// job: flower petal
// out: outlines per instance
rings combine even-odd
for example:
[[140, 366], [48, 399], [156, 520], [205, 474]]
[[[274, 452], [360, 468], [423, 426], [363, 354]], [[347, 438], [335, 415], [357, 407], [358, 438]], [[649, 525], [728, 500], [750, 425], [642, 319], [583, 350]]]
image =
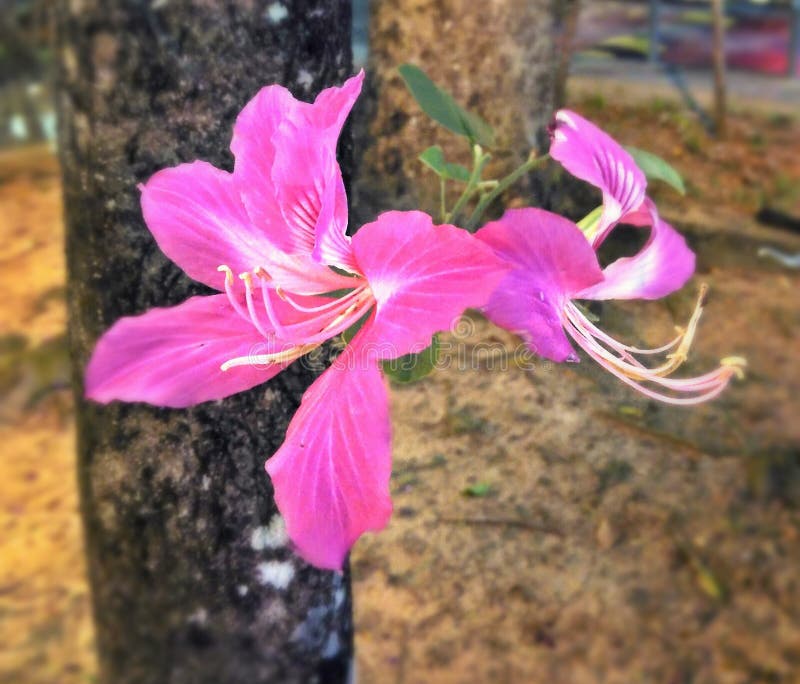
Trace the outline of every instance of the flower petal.
[[387, 391], [376, 361], [361, 354], [357, 338], [324, 374], [306, 391], [299, 409], [290, 423], [284, 444], [266, 464], [266, 469], [273, 481], [277, 505], [285, 519], [288, 533], [302, 557], [317, 567], [340, 570], [349, 549], [364, 532], [384, 529], [392, 510], [389, 488], [391, 468], [391, 439]]
[[385, 212], [374, 222], [363, 226], [353, 238], [353, 248], [359, 270], [367, 279], [377, 303], [375, 319], [369, 330], [369, 339], [364, 341], [378, 358], [392, 358], [426, 349], [434, 332], [448, 329], [466, 308], [482, 306], [507, 270], [506, 266], [484, 245], [464, 230], [448, 225], [433, 226], [430, 216], [421, 212]]
[[275, 85], [263, 88], [250, 100], [237, 117], [230, 148], [235, 157], [234, 176], [250, 219], [264, 231], [276, 248], [286, 251], [294, 251], [291, 236], [286, 237], [282, 213], [273, 187], [271, 174], [276, 152], [273, 136], [277, 133], [282, 122], [302, 118], [301, 110], [312, 105], [297, 101], [285, 87]]
[[198, 161], [157, 172], [142, 188], [141, 204], [145, 221], [162, 251], [192, 278], [218, 290], [223, 289], [223, 276], [216, 270], [219, 265], [227, 265], [236, 273], [246, 271], [263, 262], [269, 247], [262, 233], [252, 225], [239, 196], [237, 187], [231, 175], [205, 162]]
[[579, 360], [563, 329], [559, 311], [550, 300], [542, 300], [531, 291], [530, 282], [523, 271], [515, 271], [504, 279], [493, 294], [483, 312], [494, 324], [506, 329], [522, 338], [533, 352], [540, 356], [558, 362]]
[[639, 208], [645, 198], [646, 178], [627, 151], [602, 130], [576, 113], [568, 110], [560, 110], [556, 115], [551, 131], [550, 155], [559, 162], [573, 175], [597, 187], [602, 191], [604, 210], [592, 241], [595, 246], [600, 245], [615, 223], [623, 216]]
[[558, 362], [578, 359], [563, 330], [561, 312], [573, 293], [601, 281], [603, 277], [594, 251], [576, 225], [560, 216], [540, 209], [528, 208], [508, 210], [500, 220], [488, 223], [475, 236], [494, 250], [497, 255], [512, 265], [513, 269], [501, 282], [485, 307], [486, 316], [498, 325], [520, 335], [535, 353]]
[[345, 121], [361, 92], [365, 75], [363, 69], [359, 73], [347, 79], [341, 87], [333, 87], [322, 90], [315, 100], [313, 107], [308, 111], [307, 115], [311, 123], [317, 127], [329, 131], [334, 137], [338, 138]]
[[338, 273], [324, 265], [319, 263], [309, 254], [303, 254], [289, 255], [276, 250], [270, 254], [269, 258], [263, 261], [264, 267], [271, 278], [274, 285], [292, 293], [304, 295], [321, 294], [341, 289], [346, 289], [354, 287], [354, 279]]
[[650, 237], [642, 249], [634, 256], [619, 258], [603, 270], [604, 280], [578, 294], [577, 298], [601, 300], [612, 299], [659, 299], [682, 287], [693, 276], [695, 265], [695, 256], [682, 235], [660, 218], [653, 202], [648, 199], [640, 211], [626, 217], [622, 220], [638, 225], [651, 226]]
[[[336, 166], [335, 155], [338, 137], [344, 121], [360, 91], [363, 73], [350, 79], [340, 88], [330, 88], [322, 91], [313, 104], [298, 101], [284, 88], [275, 85], [264, 88], [242, 109], [235, 125], [231, 149], [235, 157], [234, 173], [247, 211], [254, 223], [267, 233], [271, 242], [278, 248], [290, 254], [310, 251], [314, 243], [313, 236], [302, 231], [298, 232], [294, 223], [287, 229], [284, 213], [294, 211], [296, 207], [285, 208], [273, 182], [273, 168], [278, 157], [288, 161], [281, 162], [292, 179], [292, 184], [304, 190], [313, 189], [320, 179], [329, 177], [330, 173], [320, 173], [319, 166]], [[315, 152], [310, 164], [302, 162], [295, 156], [298, 139]], [[318, 197], [324, 188], [324, 183], [314, 190]], [[316, 222], [316, 216], [312, 216], [312, 227]]]
[[310, 253], [320, 263], [355, 270], [350, 241], [346, 234], [348, 215], [347, 199], [340, 169], [335, 159], [335, 149], [327, 149], [324, 142], [325, 134], [316, 130], [298, 129], [291, 124], [283, 124], [279, 133], [284, 139], [277, 148], [272, 171], [272, 182], [285, 224], [286, 237], [292, 242], [285, 247], [291, 253]]
[[337, 174], [329, 183], [323, 198], [322, 209], [315, 228], [315, 244], [312, 255], [318, 263], [341, 267], [355, 273], [359, 272], [352, 249], [351, 238], [346, 234], [348, 219], [347, 197], [341, 173], [337, 168]]
[[178, 306], [152, 309], [141, 315], [119, 319], [99, 340], [87, 367], [85, 376], [86, 396], [104, 404], [116, 400], [145, 402], [161, 406], [184, 407], [210, 400], [220, 399], [255, 386], [273, 377], [287, 365], [258, 366], [246, 365], [223, 372], [219, 366], [230, 358], [280, 351], [286, 344], [267, 340], [257, 333], [250, 322], [244, 320], [235, 313], [225, 295], [192, 297]]

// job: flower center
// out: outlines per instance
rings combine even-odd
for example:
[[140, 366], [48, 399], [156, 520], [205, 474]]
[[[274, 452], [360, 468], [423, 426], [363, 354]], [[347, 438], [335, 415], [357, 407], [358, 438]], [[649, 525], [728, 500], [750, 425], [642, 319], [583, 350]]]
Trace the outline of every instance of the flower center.
[[[375, 299], [367, 281], [362, 277], [353, 278], [354, 287], [340, 297], [327, 298], [324, 294], [311, 297], [290, 294], [277, 285], [263, 267], [257, 266], [252, 270], [240, 274], [239, 279], [245, 284], [244, 303], [234, 288], [235, 281], [232, 270], [227, 265], [220, 265], [217, 270], [225, 274], [225, 291], [234, 310], [266, 339], [287, 343], [281, 351], [265, 354], [253, 354], [228, 360], [220, 367], [224, 371], [237, 366], [277, 364], [293, 361], [319, 346], [325, 341], [351, 327], [375, 304]], [[261, 291], [258, 299], [256, 289]]]

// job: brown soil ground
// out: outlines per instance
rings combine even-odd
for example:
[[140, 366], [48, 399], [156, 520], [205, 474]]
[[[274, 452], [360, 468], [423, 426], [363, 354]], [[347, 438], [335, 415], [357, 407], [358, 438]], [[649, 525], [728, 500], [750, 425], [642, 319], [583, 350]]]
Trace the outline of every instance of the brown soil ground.
[[[710, 283], [712, 294], [686, 374], [704, 372], [722, 356], [739, 353], [749, 358], [749, 376], [713, 403], [689, 410], [657, 405], [629, 391], [590, 365], [519, 367], [516, 340], [477, 317], [467, 318], [452, 345], [477, 362], [475, 369], [459, 368], [458, 358], [423, 383], [393, 389], [395, 517], [384, 534], [363, 538], [353, 553], [359, 681], [364, 683], [603, 682], [723, 683], [800, 682], [800, 297], [800, 273], [756, 256], [760, 245], [800, 252], [800, 233], [757, 224], [752, 217], [764, 206], [797, 219], [800, 214], [799, 122], [786, 115], [735, 113], [726, 142], [710, 140], [694, 117], [666, 99], [627, 107], [587, 90], [574, 104], [623, 140], [666, 156], [685, 174], [690, 190], [684, 199], [663, 188], [654, 193], [666, 215], [685, 230], [699, 254], [698, 277], [684, 291], [661, 302], [605, 306], [600, 313], [604, 326], [638, 344], [659, 344], [689, 315], [699, 281]], [[4, 443], [0, 477], [0, 684], [87, 684], [95, 668], [74, 474], [73, 435], [65, 353], [60, 195], [54, 160], [46, 150], [28, 150], [0, 156], [0, 285], [6, 294], [0, 313], [0, 442]]]

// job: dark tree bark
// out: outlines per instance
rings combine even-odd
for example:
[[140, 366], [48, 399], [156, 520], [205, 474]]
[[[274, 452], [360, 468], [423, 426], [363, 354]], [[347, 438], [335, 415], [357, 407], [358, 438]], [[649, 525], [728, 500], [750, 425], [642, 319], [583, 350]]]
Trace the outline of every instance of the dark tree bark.
[[159, 169], [200, 158], [231, 169], [229, 146], [234, 118], [247, 100], [264, 84], [278, 81], [306, 100], [324, 86], [341, 82], [350, 72], [350, 3], [346, 0], [182, 0], [156, 2], [133, 0], [63, 0], [57, 5], [60, 135], [67, 231], [70, 329], [78, 413], [79, 473], [102, 678], [106, 684], [237, 684], [344, 681], [353, 650], [349, 578], [305, 566], [287, 547], [263, 464], [283, 440], [285, 429], [314, 373], [296, 364], [266, 385], [229, 399], [181, 411], [125, 404], [101, 407], [82, 400], [82, 372], [95, 340], [120, 316], [139, 313], [152, 306], [175, 304], [203, 290], [162, 255], [143, 223], [136, 186]]

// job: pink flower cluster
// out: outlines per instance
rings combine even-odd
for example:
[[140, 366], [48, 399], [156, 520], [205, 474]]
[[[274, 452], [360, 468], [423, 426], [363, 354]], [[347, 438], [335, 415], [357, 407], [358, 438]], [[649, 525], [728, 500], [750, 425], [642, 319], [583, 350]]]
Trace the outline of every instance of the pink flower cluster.
[[[313, 104], [298, 101], [281, 86], [264, 87], [246, 106], [236, 120], [231, 147], [236, 162], [232, 174], [200, 161], [159, 171], [141, 188], [144, 219], [162, 251], [192, 278], [220, 292], [119, 320], [98, 342], [85, 374], [86, 396], [102, 403], [123, 399], [177, 408], [219, 399], [261, 384], [327, 340], [361, 324], [342, 354], [308, 389], [278, 452], [266, 462], [278, 505], [298, 553], [318, 567], [340, 569], [350, 547], [364, 531], [383, 529], [390, 516], [391, 435], [387, 393], [380, 362], [426, 348], [435, 332], [447, 329], [466, 307], [483, 308], [492, 321], [521, 334], [536, 352], [555, 360], [577, 359], [565, 334], [617, 376], [652, 396], [677, 401], [699, 401], [719, 393], [736, 369], [729, 365], [694, 380], [672, 380], [665, 376], [681, 362], [694, 324], [669, 347], [642, 351], [613, 340], [589, 322], [571, 300], [662, 296], [683, 285], [693, 272], [695, 258], [681, 237], [660, 219], [645, 193], [645, 179], [628, 155], [612, 139], [573, 113], [558, 113], [551, 152], [570, 172], [602, 188], [605, 206], [591, 242], [571, 221], [537, 209], [513, 210], [473, 235], [451, 225], [436, 225], [422, 212], [387, 212], [348, 237], [347, 199], [335, 153], [340, 130], [362, 86], [363, 72], [339, 87], [322, 91]], [[650, 241], [637, 256], [619, 260], [601, 271], [594, 250], [619, 221], [651, 227]], [[649, 370], [633, 355], [669, 350], [678, 349], [661, 368]], [[645, 381], [688, 396], [677, 400], [642, 385]]]

